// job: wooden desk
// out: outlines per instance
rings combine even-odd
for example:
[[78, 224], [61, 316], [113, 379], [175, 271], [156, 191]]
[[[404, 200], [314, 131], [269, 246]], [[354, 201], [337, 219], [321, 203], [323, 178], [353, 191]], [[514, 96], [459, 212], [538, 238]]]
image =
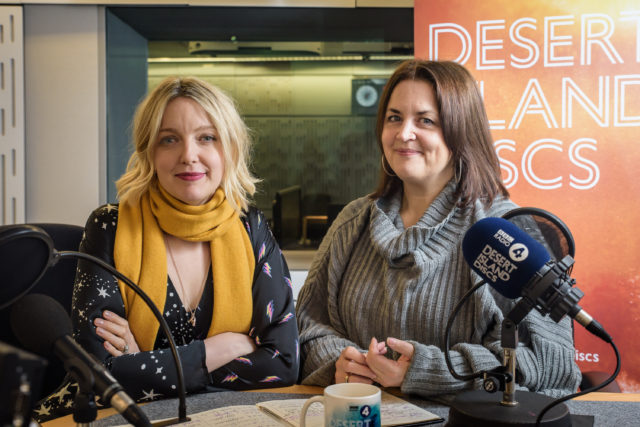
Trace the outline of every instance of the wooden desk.
[[[293, 386], [278, 388], [263, 389], [253, 390], [247, 392], [259, 392], [280, 393], [303, 394], [323, 394], [324, 387], [317, 386], [299, 385], [293, 385]], [[614, 392], [610, 394], [615, 394]]]
[[[596, 392], [573, 399], [577, 401], [599, 401], [622, 402], [640, 402], [640, 393], [598, 393]], [[289, 387], [253, 390], [248, 392], [288, 393], [293, 394], [322, 394], [323, 387], [299, 385], [295, 385]], [[75, 425], [72, 414], [43, 423], [43, 427], [66, 427]], [[98, 419], [106, 418], [117, 413], [113, 408], [99, 410]], [[387, 389], [390, 393], [403, 397], [398, 388]]]
[[615, 393], [596, 392], [581, 396], [580, 396], [572, 400], [581, 401], [599, 401], [632, 402], [640, 402], [640, 393]]
[[[42, 426], [47, 427], [64, 427], [75, 426], [76, 424], [73, 418], [73, 413], [65, 416], [58, 418], [42, 423]], [[106, 408], [98, 411], [97, 419], [105, 418], [118, 413], [115, 409], [111, 408]]]

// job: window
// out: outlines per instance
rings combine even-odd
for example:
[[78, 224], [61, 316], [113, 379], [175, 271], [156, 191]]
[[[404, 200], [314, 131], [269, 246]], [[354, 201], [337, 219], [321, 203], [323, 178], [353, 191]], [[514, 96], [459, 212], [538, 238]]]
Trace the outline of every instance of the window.
[[[372, 191], [377, 181], [380, 165], [380, 155], [375, 138], [375, 117], [378, 97], [386, 80], [399, 61], [413, 56], [413, 9], [246, 8], [151, 8], [159, 12], [149, 13], [150, 8], [110, 8], [120, 18], [148, 39], [148, 84], [149, 90], [169, 74], [196, 75], [223, 89], [235, 99], [254, 139], [253, 171], [262, 181], [254, 198], [256, 205], [271, 219], [275, 192], [299, 184], [302, 192], [302, 216], [326, 217], [324, 223], [320, 220], [308, 221], [302, 245], [313, 246], [319, 242], [336, 210], [350, 201]], [[176, 28], [175, 39], [171, 39], [172, 27]], [[185, 22], [192, 22], [192, 28], [188, 31]]]

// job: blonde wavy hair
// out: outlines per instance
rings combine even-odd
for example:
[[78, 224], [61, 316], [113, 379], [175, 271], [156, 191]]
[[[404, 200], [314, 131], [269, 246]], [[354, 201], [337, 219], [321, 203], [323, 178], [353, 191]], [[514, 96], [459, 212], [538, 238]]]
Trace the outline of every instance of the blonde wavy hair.
[[256, 184], [259, 180], [251, 174], [249, 167], [252, 142], [246, 125], [240, 116], [233, 100], [218, 88], [196, 77], [185, 77], [173, 76], [165, 79], [155, 88], [148, 95], [137, 107], [133, 122], [133, 144], [135, 149], [128, 162], [126, 171], [116, 182], [118, 199], [122, 203], [137, 203], [145, 192], [152, 186], [157, 185], [158, 180], [155, 172], [154, 155], [159, 131], [166, 106], [172, 100], [179, 97], [191, 98], [202, 107], [216, 130], [223, 148], [224, 170], [221, 186], [231, 206], [240, 214], [248, 208], [250, 198], [256, 191]]

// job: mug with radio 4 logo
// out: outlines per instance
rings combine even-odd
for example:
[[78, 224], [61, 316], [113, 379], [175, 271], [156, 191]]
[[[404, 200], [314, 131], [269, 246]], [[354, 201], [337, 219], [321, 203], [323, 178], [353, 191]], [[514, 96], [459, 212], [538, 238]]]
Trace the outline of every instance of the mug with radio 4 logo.
[[306, 414], [310, 405], [315, 402], [321, 402], [324, 406], [324, 426], [329, 427], [381, 427], [380, 407], [381, 401], [381, 392], [379, 388], [373, 385], [353, 383], [341, 383], [328, 386], [324, 390], [323, 396], [315, 396], [307, 400], [303, 405], [300, 417], [300, 426], [305, 427]]

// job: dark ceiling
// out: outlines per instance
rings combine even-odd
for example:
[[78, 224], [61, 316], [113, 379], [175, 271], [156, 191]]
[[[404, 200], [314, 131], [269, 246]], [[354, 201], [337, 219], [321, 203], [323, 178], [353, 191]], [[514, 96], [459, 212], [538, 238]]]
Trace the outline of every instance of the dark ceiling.
[[181, 7], [107, 7], [110, 11], [150, 41], [230, 41], [234, 36], [237, 41], [370, 41], [404, 42], [413, 40], [413, 8], [294, 8], [272, 7]]

